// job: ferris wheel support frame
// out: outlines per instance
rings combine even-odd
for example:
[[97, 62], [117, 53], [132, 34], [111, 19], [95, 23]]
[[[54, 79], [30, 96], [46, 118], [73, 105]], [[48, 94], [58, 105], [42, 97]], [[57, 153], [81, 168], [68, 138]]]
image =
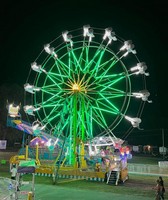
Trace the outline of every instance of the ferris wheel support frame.
[[[66, 158], [69, 165], [77, 166], [77, 157], [83, 150], [83, 143], [87, 140], [91, 140], [94, 136], [93, 129], [97, 125], [102, 132], [101, 134], [107, 133], [116, 138], [112, 131], [116, 128], [123, 119], [127, 120], [132, 124], [133, 128], [138, 128], [141, 121], [140, 116], [132, 117], [126, 115], [130, 102], [132, 97], [141, 98], [144, 102], [147, 101], [150, 94], [146, 89], [146, 82], [144, 91], [132, 92], [131, 77], [139, 74], [145, 77], [149, 75], [146, 71], [147, 67], [144, 62], [140, 63], [135, 54], [134, 44], [130, 40], [122, 42], [122, 39], [115, 35], [111, 28], [106, 28], [101, 43], [94, 41], [95, 35], [90, 25], [87, 25], [83, 27], [82, 42], [76, 39], [82, 35], [78, 35], [73, 38], [68, 31], [64, 31], [62, 35], [64, 42], [60, 44], [56, 48], [51, 47], [52, 42], [56, 42], [59, 37], [50, 43], [44, 46], [44, 52], [49, 55], [43, 60], [42, 65], [38, 65], [37, 62], [42, 53], [39, 56], [31, 66], [31, 69], [37, 73], [33, 85], [26, 83], [24, 87], [26, 92], [34, 95], [33, 100], [34, 105], [27, 105], [23, 108], [28, 115], [35, 116], [34, 112], [37, 112], [37, 116], [41, 122], [35, 123], [33, 128], [34, 132], [39, 134], [47, 126], [51, 129], [55, 128], [53, 133], [58, 139], [65, 136], [69, 132], [66, 142], [67, 148], [67, 153]], [[135, 56], [138, 65], [128, 69], [122, 59], [131, 54]], [[124, 45], [116, 53], [108, 46], [117, 40]], [[106, 121], [110, 114], [114, 116], [111, 125]], [[124, 83], [124, 89], [115, 84]], [[104, 29], [95, 29], [99, 31]], [[117, 65], [117, 69], [113, 70]], [[95, 34], [100, 35], [100, 33]]]

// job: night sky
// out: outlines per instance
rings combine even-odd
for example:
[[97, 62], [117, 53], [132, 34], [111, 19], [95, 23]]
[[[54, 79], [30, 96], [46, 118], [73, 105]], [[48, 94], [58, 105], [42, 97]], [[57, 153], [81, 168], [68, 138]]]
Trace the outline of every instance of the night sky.
[[147, 88], [151, 94], [150, 98], [154, 102], [151, 104], [146, 104], [143, 116], [144, 125], [146, 129], [164, 128], [168, 128], [168, 104], [167, 85], [168, 62], [167, 58], [168, 36], [168, 9], [166, 1], [151, 1], [154, 3], [150, 3], [147, 1], [125, 1], [101, 0], [93, 1], [89, 0], [67, 1], [63, 0], [49, 1], [40, 0], [18, 1], [11, 1], [7, 0], [0, 7], [1, 16], [0, 17], [1, 22], [0, 39], [1, 46], [0, 51], [1, 58], [0, 63], [1, 70], [0, 77], [0, 85], [8, 83], [16, 83], [23, 86], [27, 78], [30, 69], [30, 65], [35, 59], [43, 48], [44, 44], [48, 43], [61, 34], [65, 30], [71, 30], [82, 27], [83, 25], [88, 24], [92, 26], [101, 28], [112, 27], [117, 34], [126, 40], [130, 39], [134, 42], [138, 57], [142, 61], [146, 62], [150, 75], [147, 79]]

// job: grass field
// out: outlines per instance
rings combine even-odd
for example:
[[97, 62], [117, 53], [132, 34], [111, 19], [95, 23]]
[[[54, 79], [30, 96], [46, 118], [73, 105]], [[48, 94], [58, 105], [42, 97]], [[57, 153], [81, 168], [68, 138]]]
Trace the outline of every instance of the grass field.
[[[122, 185], [115, 186], [113, 185], [107, 185], [102, 182], [93, 182], [82, 180], [58, 179], [56, 185], [52, 185], [52, 179], [48, 177], [43, 177], [35, 176], [35, 190], [36, 200], [56, 200], [54, 199], [63, 200], [61, 199], [70, 200], [78, 200], [76, 199], [85, 200], [92, 200], [96, 199], [97, 200], [101, 199], [104, 200], [108, 199], [123, 200], [131, 200], [135, 199], [138, 200], [142, 199], [146, 200], [150, 200], [154, 199], [155, 192], [152, 188], [156, 185], [155, 184], [157, 177], [155, 176], [147, 176], [135, 175], [131, 174], [128, 180]], [[31, 181], [31, 175], [25, 175], [24, 181]], [[27, 185], [21, 187], [21, 191], [27, 190]], [[165, 185], [168, 185], [168, 178], [164, 177]], [[8, 175], [5, 171], [2, 175], [9, 177], [9, 173]], [[168, 189], [166, 186], [166, 191]]]

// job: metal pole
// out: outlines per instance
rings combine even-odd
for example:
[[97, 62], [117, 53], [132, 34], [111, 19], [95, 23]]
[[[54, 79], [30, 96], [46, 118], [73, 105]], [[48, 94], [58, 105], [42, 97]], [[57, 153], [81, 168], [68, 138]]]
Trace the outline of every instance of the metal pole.
[[72, 163], [74, 167], [77, 167], [77, 161], [76, 157], [77, 151], [76, 146], [77, 142], [76, 144], [77, 138], [77, 94], [75, 91], [73, 101], [73, 107], [74, 105], [73, 110], [73, 154]]
[[25, 133], [24, 131], [22, 138], [22, 148], [24, 148], [25, 144]]
[[165, 147], [164, 142], [164, 129], [162, 127], [162, 140], [163, 152], [163, 159], [164, 161], [165, 153], [165, 149], [164, 145]]
[[28, 150], [28, 145], [26, 145], [26, 151], [25, 160], [28, 160], [28, 153], [29, 155]]

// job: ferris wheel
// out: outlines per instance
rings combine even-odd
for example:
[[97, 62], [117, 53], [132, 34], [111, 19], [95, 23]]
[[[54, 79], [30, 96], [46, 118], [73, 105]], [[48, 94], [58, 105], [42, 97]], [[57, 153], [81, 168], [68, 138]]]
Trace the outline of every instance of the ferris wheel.
[[44, 128], [57, 137], [66, 137], [74, 141], [74, 149], [77, 142], [77, 138], [82, 141], [94, 138], [96, 136], [108, 133], [115, 137], [113, 133], [122, 121], [127, 121], [130, 126], [134, 128], [140, 128], [142, 110], [146, 101], [150, 102], [148, 98], [150, 94], [146, 88], [145, 77], [149, 75], [145, 62], [140, 62], [136, 54], [137, 53], [131, 40], [124, 41], [123, 39], [116, 35], [112, 28], [106, 28], [104, 29], [91, 27], [90, 25], [86, 25], [82, 28], [70, 31], [65, 31], [58, 37], [46, 45], [35, 61], [31, 65], [31, 69], [26, 84], [24, 85], [25, 93], [25, 104], [24, 109], [28, 116], [33, 116], [38, 125], [38, 129], [37, 133]]

